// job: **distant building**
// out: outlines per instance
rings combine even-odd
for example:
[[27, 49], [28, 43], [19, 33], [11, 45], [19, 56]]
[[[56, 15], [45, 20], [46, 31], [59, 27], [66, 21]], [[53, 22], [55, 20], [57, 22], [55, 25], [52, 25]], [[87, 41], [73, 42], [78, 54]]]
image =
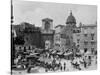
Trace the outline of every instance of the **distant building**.
[[97, 25], [96, 24], [92, 25], [93, 24], [89, 25], [83, 25], [81, 28], [81, 38], [82, 36], [81, 41], [81, 49], [84, 49], [85, 52], [89, 51], [93, 53], [93, 51], [96, 51], [97, 49]]
[[55, 28], [54, 43], [55, 50], [56, 48], [57, 50], [61, 48], [59, 47], [65, 46], [64, 42], [62, 41], [67, 41], [65, 39], [61, 38], [62, 34], [61, 36], [62, 32], [62, 30], [63, 30], [65, 26], [63, 25], [57, 25]]
[[81, 26], [75, 28], [73, 32], [74, 32], [73, 37], [73, 41], [78, 49], [80, 49], [80, 42], [81, 36], [80, 38], [81, 34], [81, 27], [82, 23], [78, 24]]
[[52, 19], [46, 18], [44, 19], [42, 19], [42, 28], [38, 27], [34, 27], [36, 26], [25, 22], [24, 22], [19, 25], [14, 25], [12, 26], [13, 30], [15, 30], [13, 33], [15, 34], [14, 32], [16, 32], [16, 35], [17, 36], [16, 39], [15, 44], [18, 45], [30, 46], [32, 46], [30, 45], [35, 46], [39, 48], [45, 48], [45, 46], [48, 46], [49, 48], [53, 47], [53, 42], [54, 34], [54, 30], [52, 29], [53, 21]]
[[[73, 45], [73, 34], [76, 32], [76, 29], [77, 27], [76, 27], [76, 20], [71, 11], [70, 14], [68, 17], [66, 21], [66, 25], [59, 25], [55, 27], [55, 45], [58, 42], [60, 45], [59, 46], [61, 46], [61, 47], [72, 48]], [[57, 40], [59, 40], [57, 41]], [[59, 42], [58, 41], [59, 41]]]
[[42, 47], [49, 48], [53, 47], [53, 42], [54, 34], [54, 30], [52, 28], [53, 24], [53, 20], [48, 18], [44, 18], [46, 19], [42, 19], [42, 23], [41, 36], [41, 40], [42, 38], [41, 43]]
[[29, 45], [35, 45], [37, 47], [41, 47], [41, 32], [39, 27], [37, 27], [33, 26], [35, 27], [29, 26], [24, 28], [26, 29], [22, 32], [24, 32], [24, 41], [25, 41], [24, 45], [28, 46]]
[[62, 32], [62, 38], [66, 39], [66, 47], [69, 48], [73, 48], [73, 42], [74, 44], [73, 40], [73, 36], [74, 32], [77, 27], [76, 26], [76, 20], [72, 13], [71, 11], [70, 14], [67, 19], [66, 22], [66, 28], [65, 26]]
[[37, 47], [41, 47], [41, 35], [40, 28], [38, 27], [34, 27], [36, 26], [31, 24], [24, 22], [19, 25], [13, 25], [13, 28], [16, 32], [16, 37], [17, 35], [15, 42], [16, 45], [26, 45], [24, 46], [30, 45], [28, 46], [32, 45], [35, 45]]
[[97, 50], [97, 25], [95, 24], [85, 25], [81, 23], [80, 22], [80, 27], [79, 27], [81, 30], [81, 32], [74, 35], [74, 40], [76, 44], [79, 49], [84, 51], [85, 52], [90, 51], [88, 52], [95, 53], [93, 52]]

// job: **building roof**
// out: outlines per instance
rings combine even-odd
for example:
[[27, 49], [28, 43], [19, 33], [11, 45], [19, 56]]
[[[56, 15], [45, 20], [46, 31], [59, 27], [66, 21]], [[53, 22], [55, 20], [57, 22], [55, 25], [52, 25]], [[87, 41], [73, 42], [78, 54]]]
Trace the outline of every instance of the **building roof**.
[[94, 24], [90, 24], [84, 25], [84, 24], [80, 27], [84, 28], [91, 27], [96, 27], [98, 26]]
[[76, 23], [76, 20], [71, 11], [70, 14], [67, 19], [66, 24], [73, 23], [77, 24]]
[[53, 20], [49, 18], [46, 18], [42, 19], [42, 21], [53, 21]]
[[59, 25], [55, 26], [55, 28], [60, 27], [64, 27], [64, 25]]

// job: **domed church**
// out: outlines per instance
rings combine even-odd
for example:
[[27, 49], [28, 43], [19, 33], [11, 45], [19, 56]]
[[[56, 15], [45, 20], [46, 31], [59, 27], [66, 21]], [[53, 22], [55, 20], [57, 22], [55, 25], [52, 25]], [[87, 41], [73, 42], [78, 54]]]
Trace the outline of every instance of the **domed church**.
[[66, 45], [68, 49], [68, 47], [72, 48], [73, 44], [73, 34], [74, 32], [73, 31], [77, 28], [76, 25], [76, 20], [72, 13], [72, 11], [71, 11], [66, 21], [66, 25], [64, 29], [62, 31], [62, 35], [65, 35], [66, 37], [62, 39], [66, 39], [66, 42], [65, 47]]
[[72, 12], [71, 10], [70, 14], [67, 19], [66, 24], [72, 26], [72, 27], [76, 27], [76, 20], [72, 13]]

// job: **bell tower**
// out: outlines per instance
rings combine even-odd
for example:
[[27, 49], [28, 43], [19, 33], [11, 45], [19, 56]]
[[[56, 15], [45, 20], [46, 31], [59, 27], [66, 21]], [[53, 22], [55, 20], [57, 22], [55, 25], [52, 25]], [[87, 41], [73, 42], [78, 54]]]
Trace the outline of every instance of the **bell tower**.
[[42, 27], [41, 34], [42, 38], [41, 36], [42, 40], [42, 44], [45, 49], [47, 49], [53, 47], [53, 43], [54, 31], [52, 30], [53, 26], [53, 20], [49, 18], [45, 18], [43, 19], [42, 20]]
[[44, 30], [48, 31], [52, 29], [53, 24], [53, 20], [48, 18], [44, 18], [46, 19], [42, 19], [42, 26], [43, 30]]

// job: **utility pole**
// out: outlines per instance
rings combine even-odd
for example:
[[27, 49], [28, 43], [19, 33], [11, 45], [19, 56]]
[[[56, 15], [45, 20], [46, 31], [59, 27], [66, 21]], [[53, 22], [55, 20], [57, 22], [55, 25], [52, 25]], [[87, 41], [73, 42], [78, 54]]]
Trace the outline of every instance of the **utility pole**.
[[13, 43], [14, 44], [13, 34], [12, 36], [12, 31], [13, 19], [13, 4], [12, 0], [11, 1], [11, 32], [10, 30], [11, 34], [11, 75], [12, 75], [12, 67], [14, 63], [14, 57], [13, 57], [15, 53], [13, 52], [15, 52], [14, 47]]
[[13, 2], [12, 1], [14, 0], [11, 0], [11, 26], [13, 23]]

